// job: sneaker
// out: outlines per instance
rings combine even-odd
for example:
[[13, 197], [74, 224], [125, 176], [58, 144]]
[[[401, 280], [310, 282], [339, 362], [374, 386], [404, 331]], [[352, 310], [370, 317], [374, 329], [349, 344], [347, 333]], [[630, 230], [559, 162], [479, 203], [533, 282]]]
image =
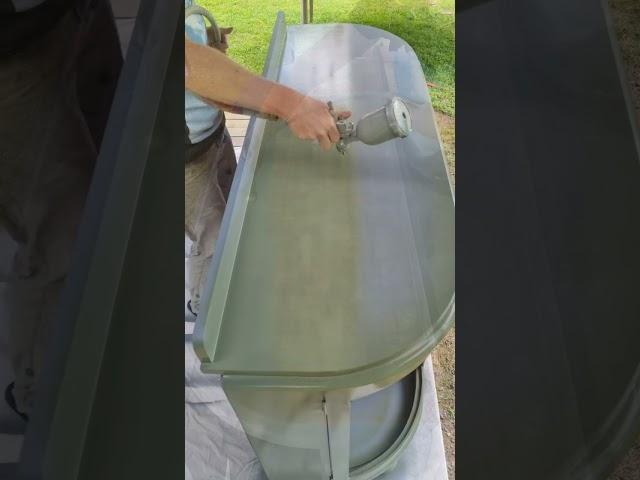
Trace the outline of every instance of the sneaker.
[[15, 385], [13, 381], [5, 388], [5, 401], [16, 414], [20, 416], [23, 420], [28, 421], [29, 419], [28, 415], [18, 410], [17, 406], [13, 392]]

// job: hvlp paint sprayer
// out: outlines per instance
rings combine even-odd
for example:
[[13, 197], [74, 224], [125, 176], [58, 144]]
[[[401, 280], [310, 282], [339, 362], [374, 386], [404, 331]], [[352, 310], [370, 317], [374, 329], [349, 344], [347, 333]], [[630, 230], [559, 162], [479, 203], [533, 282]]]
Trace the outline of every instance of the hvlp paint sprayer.
[[356, 123], [349, 120], [338, 119], [337, 115], [334, 110], [332, 102], [328, 102], [329, 109], [335, 119], [340, 138], [336, 146], [337, 150], [344, 155], [349, 143], [356, 141], [360, 141], [368, 145], [377, 145], [396, 138], [406, 138], [411, 131], [411, 120], [410, 113], [405, 103], [399, 97], [394, 97], [385, 105], [365, 115]]

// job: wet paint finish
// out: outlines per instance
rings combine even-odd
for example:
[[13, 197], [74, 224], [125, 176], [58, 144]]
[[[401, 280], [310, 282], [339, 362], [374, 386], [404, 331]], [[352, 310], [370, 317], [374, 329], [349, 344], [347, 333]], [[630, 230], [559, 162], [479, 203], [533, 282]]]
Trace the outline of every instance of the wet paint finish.
[[325, 153], [316, 145], [295, 139], [284, 124], [254, 120], [255, 137], [262, 137], [246, 153], [237, 183], [238, 192], [228, 206], [215, 263], [224, 267], [214, 269], [208, 314], [196, 330], [195, 343], [205, 371], [229, 374], [234, 376], [320, 378], [356, 372], [352, 385], [371, 383], [356, 374], [403, 358], [404, 375], [417, 367], [453, 322], [454, 282], [454, 203], [421, 67], [413, 51], [404, 41], [382, 30], [364, 26], [341, 24], [288, 26], [282, 51], [270, 55], [281, 63], [274, 76], [283, 83], [315, 97], [352, 110], [354, 121], [384, 105], [395, 95], [403, 99], [412, 114], [413, 132], [407, 137], [375, 146], [353, 143], [344, 157], [334, 150]]
[[422, 411], [422, 369], [420, 368], [399, 382], [369, 396], [355, 401], [351, 401], [351, 392], [347, 390], [333, 390], [324, 393], [302, 389], [276, 389], [256, 391], [223, 384], [225, 393], [241, 423], [249, 441], [260, 460], [262, 467], [270, 480], [285, 480], [301, 478], [312, 480], [371, 480], [395, 467], [401, 454], [407, 447], [418, 427]]

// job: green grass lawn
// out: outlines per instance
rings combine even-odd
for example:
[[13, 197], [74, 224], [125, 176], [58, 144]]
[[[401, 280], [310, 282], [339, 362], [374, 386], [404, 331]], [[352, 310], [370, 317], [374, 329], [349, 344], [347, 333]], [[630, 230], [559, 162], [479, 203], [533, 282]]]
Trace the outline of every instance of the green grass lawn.
[[[436, 85], [430, 91], [435, 109], [452, 117], [455, 111], [454, 16], [454, 0], [314, 0], [314, 23], [353, 23], [370, 25], [386, 30], [399, 36], [412, 46], [420, 60], [427, 80]], [[300, 24], [301, 0], [268, 1], [264, 0], [198, 0], [199, 4], [209, 9], [220, 26], [233, 26], [234, 30], [229, 39], [229, 56], [256, 73], [261, 73], [266, 56], [276, 15], [280, 9], [284, 12], [288, 24]]]

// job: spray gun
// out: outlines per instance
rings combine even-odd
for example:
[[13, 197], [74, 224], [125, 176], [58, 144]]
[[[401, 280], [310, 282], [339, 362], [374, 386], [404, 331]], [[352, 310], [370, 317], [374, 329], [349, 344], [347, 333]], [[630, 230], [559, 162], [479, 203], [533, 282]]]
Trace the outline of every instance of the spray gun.
[[336, 146], [337, 150], [344, 155], [346, 151], [348, 144], [354, 141], [360, 141], [369, 145], [377, 145], [395, 138], [405, 138], [411, 131], [411, 119], [409, 111], [405, 103], [399, 97], [394, 97], [384, 106], [365, 115], [356, 123], [338, 118], [331, 101], [327, 102], [329, 109], [336, 122], [336, 126], [340, 135], [340, 139]]

